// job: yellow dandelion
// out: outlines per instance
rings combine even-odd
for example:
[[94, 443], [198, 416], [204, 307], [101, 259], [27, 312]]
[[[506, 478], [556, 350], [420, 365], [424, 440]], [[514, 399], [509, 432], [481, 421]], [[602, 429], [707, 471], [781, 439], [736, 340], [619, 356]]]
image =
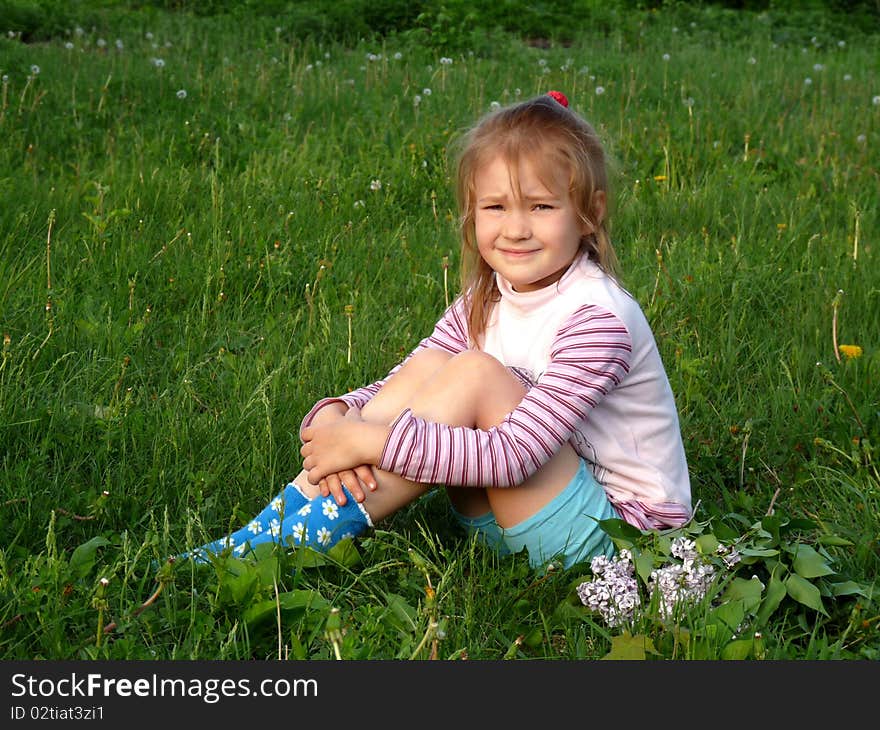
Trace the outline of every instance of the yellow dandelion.
[[863, 350], [861, 346], [856, 345], [840, 344], [838, 350], [848, 359], [854, 359], [859, 357], [863, 354]]
[[776, 228], [780, 231], [786, 230], [788, 226], [787, 223], [777, 223]]
[[652, 178], [656, 181], [666, 181], [668, 176], [660, 174], [662, 175], [656, 175]]

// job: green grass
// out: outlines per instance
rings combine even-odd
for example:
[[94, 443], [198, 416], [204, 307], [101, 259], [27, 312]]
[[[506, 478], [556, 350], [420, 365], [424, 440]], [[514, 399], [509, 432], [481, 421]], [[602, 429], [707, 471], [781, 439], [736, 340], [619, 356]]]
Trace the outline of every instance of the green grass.
[[[699, 520], [761, 519], [770, 508], [814, 524], [800, 539], [824, 547], [838, 574], [863, 586], [858, 596], [825, 597], [825, 614], [789, 596], [762, 631], [765, 658], [878, 658], [877, 598], [880, 496], [874, 447], [879, 441], [880, 320], [876, 206], [880, 133], [878, 35], [838, 36], [767, 16], [686, 10], [625, 15], [627, 21], [564, 46], [533, 47], [512, 38], [448, 54], [412, 35], [346, 45], [291, 38], [281, 20], [116, 12], [104, 27], [33, 43], [0, 37], [0, 334], [0, 652], [7, 658], [422, 658], [597, 658], [609, 653], [615, 632], [571, 598], [587, 567], [539, 577], [520, 556], [500, 559], [466, 540], [449, 518], [443, 493], [434, 493], [328, 559], [279, 552], [196, 571], [186, 564], [158, 569], [166, 557], [249, 519], [299, 467], [298, 422], [316, 399], [380, 378], [426, 334], [455, 292], [458, 252], [446, 150], [453, 136], [497, 103], [559, 88], [600, 130], [616, 163], [613, 233], [627, 285], [649, 315], [677, 397]], [[862, 346], [862, 357], [837, 361], [833, 337]], [[674, 631], [652, 628], [657, 647]], [[351, 341], [345, 308], [353, 306]]]

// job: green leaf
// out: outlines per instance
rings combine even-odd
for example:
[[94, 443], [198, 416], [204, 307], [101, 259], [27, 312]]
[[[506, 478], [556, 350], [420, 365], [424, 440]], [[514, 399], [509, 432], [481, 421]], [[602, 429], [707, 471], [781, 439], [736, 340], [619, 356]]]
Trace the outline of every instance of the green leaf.
[[737, 639], [730, 642], [723, 647], [720, 656], [721, 660], [745, 660], [751, 655], [754, 643], [752, 639]]
[[723, 595], [723, 600], [728, 601], [738, 601], [742, 602], [743, 608], [750, 612], [759, 605], [764, 587], [759, 579], [755, 575], [751, 579], [735, 578], [729, 584]]
[[337, 543], [327, 552], [327, 556], [344, 567], [351, 568], [361, 563], [361, 556], [352, 538], [344, 538]]
[[699, 552], [704, 555], [710, 555], [715, 553], [719, 545], [719, 540], [712, 534], [704, 534], [696, 538], [695, 543]]
[[646, 551], [633, 557], [634, 565], [637, 573], [643, 582], [647, 583], [654, 566], [657, 556], [652, 552]]
[[807, 531], [816, 529], [818, 526], [815, 521], [805, 518], [792, 518], [787, 526], [787, 531], [794, 530], [798, 530]]
[[740, 532], [730, 526], [720, 523], [714, 529], [714, 533], [719, 540], [726, 543], [731, 543], [736, 541], [740, 536]]
[[773, 573], [770, 578], [764, 599], [757, 613], [757, 621], [759, 625], [763, 625], [776, 610], [785, 596], [787, 591], [784, 583]]
[[785, 581], [785, 585], [788, 595], [797, 601], [827, 616], [828, 615], [822, 603], [820, 593], [818, 588], [807, 580], [797, 574], [791, 574]]
[[799, 544], [795, 546], [793, 564], [793, 568], [797, 574], [804, 578], [808, 579], [836, 573], [828, 564], [825, 558], [809, 545]]
[[735, 600], [724, 603], [710, 611], [707, 617], [705, 627], [707, 636], [711, 636], [717, 644], [728, 641], [734, 637], [745, 616], [745, 601]]
[[215, 564], [219, 580], [218, 599], [222, 605], [246, 606], [257, 593], [260, 586], [260, 578], [259, 573], [252, 563], [231, 556]]
[[535, 648], [541, 644], [543, 640], [543, 632], [538, 628], [536, 627], [525, 631], [523, 640], [523, 644], [531, 648]]
[[621, 635], [611, 637], [612, 648], [609, 653], [602, 658], [606, 660], [645, 660], [648, 652], [655, 654], [657, 653], [651, 638], [641, 634], [633, 636], [628, 631], [624, 631]]
[[839, 547], [847, 547], [855, 545], [852, 541], [837, 535], [830, 534], [828, 535], [823, 535], [818, 538], [818, 542], [823, 545]]
[[96, 553], [99, 548], [109, 545], [110, 541], [101, 536], [96, 536], [85, 543], [77, 547], [70, 556], [69, 566], [76, 578], [84, 578], [90, 573], [96, 561]]
[[830, 588], [832, 595], [837, 596], [853, 595], [857, 594], [870, 599], [871, 593], [867, 586], [862, 584], [857, 583], [851, 580], [834, 583], [829, 583]]
[[642, 532], [637, 528], [621, 519], [615, 518], [602, 520], [597, 523], [612, 539], [620, 539], [630, 543], [634, 543], [642, 537]]
[[389, 625], [398, 630], [405, 632], [411, 632], [416, 630], [418, 619], [418, 611], [406, 601], [404, 597], [398, 594], [392, 593], [386, 593], [384, 594], [388, 609], [386, 616], [390, 619]]
[[778, 514], [765, 515], [761, 520], [761, 525], [763, 529], [770, 533], [773, 537], [778, 542], [780, 538], [780, 531], [783, 526], [787, 524], [788, 519]]
[[243, 618], [250, 628], [277, 614], [280, 606], [282, 614], [292, 613], [299, 614], [311, 610], [325, 612], [329, 609], [330, 604], [319, 592], [311, 590], [293, 590], [279, 594], [278, 599], [268, 599], [257, 602], [248, 607], [243, 613]]
[[738, 551], [741, 555], [759, 557], [770, 557], [778, 555], [781, 552], [777, 549], [771, 548], [742, 548]]
[[318, 567], [331, 564], [327, 554], [314, 550], [307, 546], [297, 546], [293, 552], [292, 557], [292, 561], [297, 569], [310, 568]]

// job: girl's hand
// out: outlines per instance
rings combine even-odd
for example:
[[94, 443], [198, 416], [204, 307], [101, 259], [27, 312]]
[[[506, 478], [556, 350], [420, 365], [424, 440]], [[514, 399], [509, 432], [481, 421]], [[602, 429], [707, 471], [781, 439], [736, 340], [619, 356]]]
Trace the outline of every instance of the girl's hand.
[[[358, 503], [365, 500], [364, 486], [371, 491], [377, 488], [376, 480], [371, 465], [360, 465], [352, 469], [329, 475], [319, 482], [320, 494], [325, 497], [332, 495], [341, 507], [348, 501], [343, 489], [343, 484]], [[333, 402], [319, 410], [312, 419], [311, 426], [316, 427], [328, 424], [346, 418], [354, 420], [360, 420], [360, 409], [354, 407], [350, 408], [339, 402]]]
[[343, 490], [343, 486], [348, 489], [354, 499], [358, 502], [363, 502], [366, 496], [364, 490], [365, 486], [369, 491], [373, 491], [378, 487], [375, 478], [371, 465], [361, 465], [354, 469], [332, 474], [320, 480], [319, 484], [322, 496], [332, 496], [340, 506], [346, 504], [347, 498]]
[[[309, 482], [316, 485], [331, 475], [337, 475], [347, 472], [353, 472], [357, 477], [357, 468], [366, 465], [375, 464], [379, 459], [387, 438], [388, 427], [359, 420], [358, 414], [322, 425], [305, 427], [302, 432], [304, 443], [301, 449], [301, 454], [304, 458], [303, 467], [307, 472]], [[341, 485], [337, 490], [336, 479], [327, 483], [326, 489], [335, 494], [340, 505]], [[350, 490], [356, 485], [346, 483]], [[364, 480], [367, 484], [374, 480]]]

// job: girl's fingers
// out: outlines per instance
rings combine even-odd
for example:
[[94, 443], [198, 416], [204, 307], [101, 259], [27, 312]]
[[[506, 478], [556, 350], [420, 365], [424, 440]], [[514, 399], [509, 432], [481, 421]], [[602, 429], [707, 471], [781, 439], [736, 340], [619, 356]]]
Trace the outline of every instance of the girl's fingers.
[[356, 501], [357, 502], [363, 502], [365, 495], [357, 474], [351, 470], [347, 470], [337, 474], [341, 482], [348, 490]]
[[329, 494], [331, 494], [339, 506], [345, 505], [347, 501], [347, 498], [343, 490], [342, 483], [338, 474], [332, 474], [325, 477], [329, 487]]
[[354, 471], [358, 478], [370, 491], [374, 491], [377, 487], [376, 479], [371, 466], [367, 465], [363, 465], [355, 467]]

